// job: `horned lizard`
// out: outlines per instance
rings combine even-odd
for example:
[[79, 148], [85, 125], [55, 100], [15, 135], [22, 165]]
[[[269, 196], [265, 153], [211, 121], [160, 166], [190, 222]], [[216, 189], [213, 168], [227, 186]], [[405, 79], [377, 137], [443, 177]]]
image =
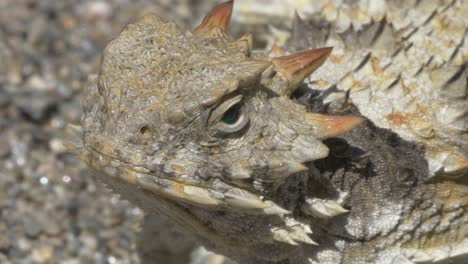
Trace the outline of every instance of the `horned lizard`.
[[[468, 188], [464, 169], [457, 166], [458, 178], [431, 177], [433, 170], [425, 156], [432, 143], [422, 143], [376, 121], [388, 113], [387, 104], [371, 112], [370, 107], [377, 107], [370, 97], [359, 95], [349, 87], [371, 86], [376, 94], [381, 83], [401, 87], [409, 84], [385, 78], [388, 68], [407, 68], [404, 59], [386, 53], [398, 54], [391, 35], [387, 32], [387, 20], [341, 34], [321, 33], [321, 28], [296, 19], [296, 27], [313, 27], [309, 30], [317, 35], [297, 34], [290, 39], [292, 49], [302, 49], [287, 56], [286, 51], [276, 48], [269, 52], [252, 52], [252, 34], [233, 40], [226, 34], [234, 3], [230, 1], [215, 7], [193, 32], [150, 13], [125, 28], [119, 37], [110, 42], [104, 51], [99, 77], [90, 83], [85, 92], [81, 127], [70, 127], [77, 137], [75, 148], [83, 160], [96, 170], [96, 178], [148, 213], [164, 215], [185, 232], [197, 237], [203, 245], [240, 263], [427, 263], [450, 261], [466, 264], [468, 256]], [[446, 138], [446, 144], [463, 154], [467, 134]], [[409, 33], [392, 37], [407, 41]], [[324, 90], [317, 96], [308, 88]], [[391, 97], [383, 92], [378, 102]], [[422, 72], [431, 65], [424, 60]], [[466, 57], [464, 52], [461, 59], [463, 69]], [[421, 89], [416, 81], [411, 89]], [[457, 85], [467, 85], [464, 78]], [[393, 57], [399, 64], [391, 66]], [[419, 132], [426, 135], [424, 126]], [[317, 76], [307, 79], [315, 71]], [[389, 122], [401, 120], [391, 117]], [[466, 123], [461, 127], [466, 134]]]

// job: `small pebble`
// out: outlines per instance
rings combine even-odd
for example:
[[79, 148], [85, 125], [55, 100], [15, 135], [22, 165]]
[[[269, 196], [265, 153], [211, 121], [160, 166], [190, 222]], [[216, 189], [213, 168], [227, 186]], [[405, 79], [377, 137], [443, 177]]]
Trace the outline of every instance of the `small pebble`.
[[13, 263], [9, 261], [7, 256], [1, 253], [0, 254], [0, 263], [4, 264], [8, 264]]
[[27, 84], [26, 85], [35, 90], [42, 91], [44, 91], [51, 90], [52, 87], [48, 84], [46, 80], [44, 80], [41, 76], [37, 75], [33, 75], [27, 80]]
[[98, 246], [97, 241], [95, 237], [88, 234], [84, 234], [80, 236], [80, 241], [84, 250], [91, 252], [97, 249]]
[[25, 232], [28, 237], [33, 238], [37, 237], [42, 231], [41, 225], [40, 224], [36, 218], [35, 215], [30, 214], [26, 214], [23, 218], [23, 223]]
[[52, 151], [57, 154], [60, 154], [66, 152], [67, 150], [62, 139], [56, 138], [54, 138], [49, 141], [49, 146]]
[[6, 94], [8, 93], [2, 89], [0, 89], [0, 108], [4, 108], [5, 107], [10, 103], [11, 99], [9, 95], [10, 94]]
[[55, 236], [59, 235], [61, 231], [61, 227], [60, 226], [56, 221], [55, 219], [50, 219], [47, 221], [42, 223], [42, 228], [46, 234], [51, 236]]
[[10, 145], [7, 140], [6, 135], [0, 134], [0, 158], [3, 158], [10, 154]]
[[95, 1], [91, 1], [86, 4], [86, 13], [91, 17], [108, 17], [112, 15], [112, 7], [107, 3], [104, 1], [99, 0]]
[[23, 252], [30, 252], [32, 246], [30, 241], [24, 237], [18, 237], [16, 244], [17, 248]]
[[55, 263], [53, 252], [53, 248], [49, 246], [40, 246], [38, 247], [33, 249], [32, 254], [32, 259], [33, 263], [44, 264], [50, 264]]
[[[7, 207], [8, 203], [8, 196], [6, 192], [0, 192], [0, 211], [3, 208]], [[0, 234], [2, 234], [4, 233], [0, 232]], [[0, 230], [1, 231], [1, 228]]]
[[47, 120], [55, 111], [56, 105], [60, 99], [52, 94], [46, 94], [35, 92], [33, 93], [26, 93], [16, 97], [15, 100], [16, 105], [22, 113], [32, 120], [36, 122], [43, 122]]
[[74, 258], [72, 259], [66, 259], [61, 262], [63, 264], [79, 264], [82, 262], [78, 259]]
[[0, 238], [0, 252], [7, 252], [10, 248], [11, 247], [11, 243], [9, 238], [6, 232], [6, 230], [2, 230], [2, 232]]

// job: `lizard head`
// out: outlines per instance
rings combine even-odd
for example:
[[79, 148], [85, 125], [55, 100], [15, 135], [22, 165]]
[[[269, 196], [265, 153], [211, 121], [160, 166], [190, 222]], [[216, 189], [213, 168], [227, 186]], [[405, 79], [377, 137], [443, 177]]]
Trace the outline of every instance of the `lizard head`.
[[[232, 0], [215, 7], [194, 31], [186, 30], [153, 14], [149, 14], [125, 28], [119, 37], [110, 42], [104, 51], [100, 73], [95, 85], [90, 85], [83, 100], [82, 139], [84, 146], [81, 157], [94, 168], [113, 178], [148, 192], [164, 201], [169, 200], [181, 205], [208, 210], [219, 210], [251, 215], [282, 215], [294, 210], [294, 206], [281, 207], [274, 200], [274, 193], [288, 177], [306, 170], [304, 163], [327, 157], [328, 149], [320, 140], [347, 132], [362, 122], [362, 118], [353, 116], [328, 116], [309, 112], [291, 98], [291, 94], [311, 73], [325, 61], [332, 48], [326, 47], [271, 59], [264, 55], [253, 53], [251, 35], [246, 35], [237, 40], [231, 40], [226, 33], [233, 5]], [[125, 188], [117, 188], [120, 193]]]

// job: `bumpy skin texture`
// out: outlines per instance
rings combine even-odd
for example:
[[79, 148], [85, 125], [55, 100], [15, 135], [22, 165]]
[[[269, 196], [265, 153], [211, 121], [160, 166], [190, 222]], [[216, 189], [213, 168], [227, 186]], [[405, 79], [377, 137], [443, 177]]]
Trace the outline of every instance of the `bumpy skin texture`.
[[[313, 32], [314, 41], [308, 41], [311, 46], [333, 45], [335, 48], [330, 60], [316, 73], [315, 83], [310, 87], [324, 89], [336, 84], [338, 90], [349, 93], [350, 100], [358, 107], [362, 114], [369, 118], [380, 127], [389, 128], [407, 140], [423, 143], [426, 147], [425, 156], [429, 163], [431, 176], [442, 174], [457, 176], [468, 173], [468, 117], [467, 90], [468, 32], [468, 4], [464, 1], [422, 1], [418, 3], [390, 1], [378, 5], [385, 9], [373, 15], [373, 21], [364, 22], [359, 30], [348, 28], [344, 32], [332, 34], [327, 37], [325, 32], [319, 32], [316, 24], [301, 24], [296, 18], [296, 32], [289, 41], [299, 43], [305, 38], [299, 32]], [[336, 12], [346, 13], [347, 9], [341, 8]], [[335, 21], [328, 24], [332, 27], [340, 21]]]
[[[193, 33], [151, 14], [130, 25], [105, 49], [99, 78], [89, 84], [83, 103], [84, 114], [77, 144], [82, 159], [98, 171], [97, 178], [149, 213], [163, 215], [186, 232], [199, 238], [204, 245], [241, 263], [408, 263], [422, 261], [466, 261], [468, 244], [468, 189], [464, 178], [428, 180], [430, 173], [423, 146], [404, 141], [395, 134], [365, 122], [344, 136], [337, 136], [360, 124], [361, 120], [355, 117], [330, 117], [308, 112], [312, 110], [329, 114], [359, 114], [353, 104], [343, 111], [342, 99], [325, 106], [321, 97], [302, 95], [295, 88], [308, 70], [320, 65], [329, 48], [265, 62], [268, 55], [251, 53], [248, 39], [233, 41], [224, 33], [226, 3]], [[350, 38], [360, 38], [358, 33]]]
[[[347, 93], [351, 102], [358, 107], [361, 113], [380, 127], [391, 129], [405, 139], [422, 143], [426, 146], [425, 155], [429, 163], [431, 176], [442, 175], [459, 176], [468, 172], [468, 137], [467, 100], [468, 20], [468, 5], [466, 1], [453, 0], [403, 1], [298, 1], [290, 4], [280, 0], [274, 1], [266, 7], [260, 6], [257, 1], [236, 1], [238, 6], [237, 17], [238, 22], [252, 26], [261, 21], [274, 21], [279, 28], [292, 23], [292, 31], [273, 30], [263, 38], [274, 40], [288, 50], [293, 51], [314, 47], [333, 46], [334, 48], [329, 60], [313, 75], [308, 87], [320, 90], [330, 90], [330, 86], [342, 92], [332, 94], [326, 101], [335, 101], [341, 98]], [[302, 19], [297, 16], [293, 17], [293, 10], [298, 10]]]

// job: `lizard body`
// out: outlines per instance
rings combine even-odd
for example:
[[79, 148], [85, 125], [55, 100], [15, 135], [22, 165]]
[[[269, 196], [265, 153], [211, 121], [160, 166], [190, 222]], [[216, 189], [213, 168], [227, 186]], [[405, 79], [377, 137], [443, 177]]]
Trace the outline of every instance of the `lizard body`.
[[[75, 147], [81, 158], [97, 171], [97, 178], [148, 213], [163, 215], [185, 232], [197, 237], [206, 246], [241, 263], [396, 263], [451, 261], [463, 263], [468, 253], [468, 190], [463, 159], [467, 125], [458, 126], [453, 121], [444, 145], [461, 160], [452, 167], [446, 162], [434, 169], [435, 163], [427, 158], [432, 146], [437, 150], [442, 137], [425, 141], [413, 138], [414, 130], [400, 130], [382, 124], [382, 115], [376, 115], [369, 109], [377, 107], [344, 77], [352, 78], [372, 91], [380, 89], [381, 79], [364, 77], [376, 75], [393, 50], [388, 48], [387, 24], [372, 23], [361, 30], [321, 35], [313, 25], [297, 20], [296, 29], [312, 27], [313, 36], [297, 33], [290, 40], [292, 50], [312, 49], [289, 55], [253, 52], [251, 35], [232, 41], [226, 33], [233, 6], [232, 0], [215, 7], [194, 31], [184, 29], [151, 13], [129, 26], [105, 48], [99, 77], [86, 88], [81, 128], [72, 129], [78, 137]], [[326, 91], [317, 99], [301, 93], [303, 82], [314, 71], [313, 79], [306, 81], [310, 88]], [[460, 178], [430, 178], [440, 168], [448, 173], [456, 172]], [[465, 57], [445, 58], [441, 52], [442, 60], [463, 68]], [[397, 69], [407, 66], [400, 57], [393, 68]], [[455, 98], [457, 111], [466, 99]], [[454, 90], [458, 90], [464, 79], [458, 76]], [[420, 99], [425, 103], [440, 94], [435, 91], [432, 97]], [[363, 122], [360, 113], [374, 122]], [[348, 90], [349, 100], [339, 95]], [[441, 99], [435, 103], [437, 107], [447, 102]], [[409, 93], [420, 93], [416, 85]], [[337, 43], [333, 50], [325, 45]], [[420, 80], [414, 74], [407, 78]], [[395, 81], [393, 73], [390, 85]], [[399, 135], [385, 129], [395, 130]]]

